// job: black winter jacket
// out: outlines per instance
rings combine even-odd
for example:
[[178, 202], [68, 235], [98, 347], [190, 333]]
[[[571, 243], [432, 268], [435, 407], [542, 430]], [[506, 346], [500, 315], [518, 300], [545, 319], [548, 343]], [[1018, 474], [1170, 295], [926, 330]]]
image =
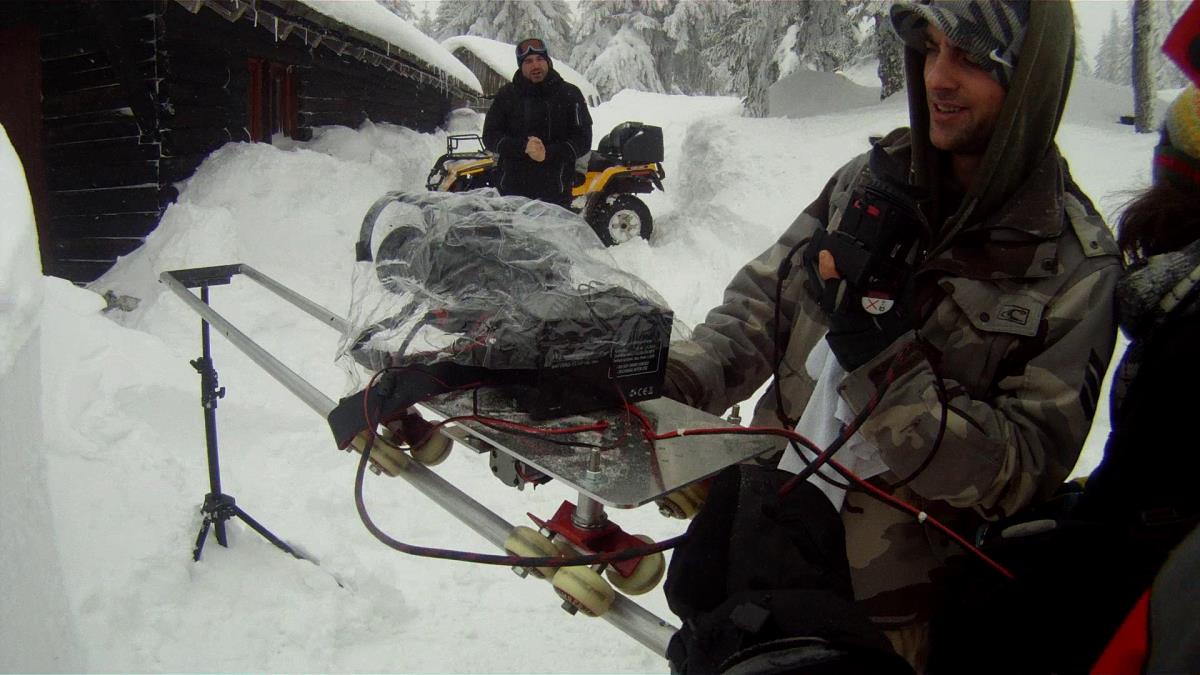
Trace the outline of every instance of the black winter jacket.
[[[576, 86], [567, 82], [552, 68], [541, 83], [532, 83], [517, 70], [512, 80], [498, 91], [485, 119], [483, 138], [485, 146], [499, 155], [499, 176], [497, 187], [503, 195], [519, 195], [563, 205], [569, 204], [575, 160], [590, 150], [592, 121], [583, 95]], [[540, 138], [546, 147], [546, 161], [536, 162], [524, 153], [529, 136]]]

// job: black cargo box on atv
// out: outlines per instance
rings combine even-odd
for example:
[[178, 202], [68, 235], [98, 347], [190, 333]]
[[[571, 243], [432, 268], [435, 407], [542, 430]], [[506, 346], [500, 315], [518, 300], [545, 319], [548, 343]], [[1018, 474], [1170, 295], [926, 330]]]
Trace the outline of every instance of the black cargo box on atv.
[[625, 122], [618, 125], [598, 143], [598, 149], [600, 153], [616, 158], [620, 158], [625, 164], [643, 164], [663, 161], [663, 139], [661, 127], [648, 125], [638, 122]]

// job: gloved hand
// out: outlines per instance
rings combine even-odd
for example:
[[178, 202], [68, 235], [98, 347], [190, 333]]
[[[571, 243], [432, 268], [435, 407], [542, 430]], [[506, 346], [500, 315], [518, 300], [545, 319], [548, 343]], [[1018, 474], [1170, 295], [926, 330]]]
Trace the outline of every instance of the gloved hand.
[[862, 311], [861, 316], [848, 317], [843, 315], [831, 317], [831, 324], [826, 340], [838, 361], [847, 372], [854, 371], [872, 360], [911, 328], [898, 310], [894, 310], [886, 315], [873, 317]]
[[821, 283], [820, 304], [829, 317], [829, 328], [826, 340], [838, 361], [846, 371], [853, 371], [870, 361], [913, 327], [906, 288], [891, 297], [877, 291], [864, 293], [836, 274], [835, 261], [829, 251], [823, 250], [818, 253], [817, 278], [812, 283]]
[[913, 197], [907, 187], [888, 176], [889, 162], [885, 153], [877, 148], [871, 156], [871, 178], [856, 187], [836, 221], [814, 233], [803, 254], [803, 262], [808, 275], [808, 289], [830, 318], [827, 341], [839, 362], [848, 371], [853, 371], [871, 360], [914, 325], [910, 305], [913, 271], [921, 256], [928, 229]]

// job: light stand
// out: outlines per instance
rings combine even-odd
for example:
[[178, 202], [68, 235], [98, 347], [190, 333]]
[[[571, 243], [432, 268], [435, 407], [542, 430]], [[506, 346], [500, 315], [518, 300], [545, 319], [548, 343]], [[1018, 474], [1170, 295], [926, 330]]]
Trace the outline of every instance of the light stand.
[[[201, 404], [204, 410], [205, 432], [210, 490], [205, 496], [201, 511], [204, 519], [196, 539], [193, 554], [193, 561], [199, 561], [209, 530], [214, 530], [218, 544], [224, 547], [228, 546], [224, 522], [233, 517], [238, 517], [252, 529], [280, 549], [297, 558], [303, 558], [285, 542], [273, 534], [237, 505], [235, 499], [221, 491], [216, 418], [216, 411], [219, 399], [224, 397], [226, 389], [218, 386], [218, 375], [212, 360], [211, 353], [209, 323], [202, 318], [201, 326], [202, 356], [189, 362], [201, 376]], [[205, 305], [209, 305], [209, 285], [229, 284], [232, 274], [237, 273], [236, 266], [208, 268], [185, 271], [197, 273], [177, 275], [178, 279], [188, 288], [200, 287], [200, 299]]]

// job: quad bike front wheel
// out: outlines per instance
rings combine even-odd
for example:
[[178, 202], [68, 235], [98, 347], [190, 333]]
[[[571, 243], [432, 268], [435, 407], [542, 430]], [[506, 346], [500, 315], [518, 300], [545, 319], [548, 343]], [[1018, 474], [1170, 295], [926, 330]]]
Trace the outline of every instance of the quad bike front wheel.
[[638, 197], [622, 193], [600, 208], [589, 220], [601, 241], [607, 246], [613, 246], [638, 237], [649, 240], [653, 230], [653, 221], [648, 207]]

